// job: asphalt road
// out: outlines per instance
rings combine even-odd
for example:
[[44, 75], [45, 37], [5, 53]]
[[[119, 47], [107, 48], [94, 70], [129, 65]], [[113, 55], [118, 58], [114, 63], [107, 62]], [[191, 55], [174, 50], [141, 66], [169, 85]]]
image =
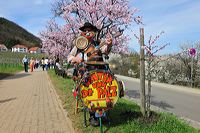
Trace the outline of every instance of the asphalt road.
[[[152, 82], [152, 90], [151, 103], [154, 107], [158, 107], [159, 110], [164, 111], [170, 112], [178, 116], [179, 117], [183, 118], [189, 122], [192, 126], [200, 129], [200, 90], [186, 87], [172, 85], [160, 83]], [[132, 100], [138, 102], [140, 102], [140, 91], [139, 93], [140, 86], [139, 82], [140, 83], [139, 79], [136, 79], [119, 75], [114, 75], [119, 79], [123, 81], [124, 81], [126, 89], [125, 93], [126, 97], [127, 97]], [[69, 73], [73, 73], [71, 69]]]
[[[152, 86], [152, 105], [154, 105], [166, 111], [171, 112], [177, 115], [177, 116], [187, 118], [195, 121], [200, 122], [200, 90], [184, 87], [176, 86], [165, 84], [157, 83], [153, 83]], [[140, 95], [139, 88], [139, 80], [137, 79], [121, 76], [116, 76], [120, 79], [124, 81], [126, 88], [126, 95], [130, 98], [134, 100], [139, 100]]]

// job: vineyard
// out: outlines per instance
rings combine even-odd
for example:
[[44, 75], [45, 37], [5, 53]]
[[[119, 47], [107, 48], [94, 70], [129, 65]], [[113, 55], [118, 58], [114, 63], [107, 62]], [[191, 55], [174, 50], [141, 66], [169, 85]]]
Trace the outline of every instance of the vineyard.
[[30, 59], [32, 57], [35, 59], [41, 59], [42, 57], [46, 57], [46, 55], [42, 54], [34, 54], [26, 53], [10, 52], [0, 52], [0, 66], [11, 66], [15, 67], [13, 66], [18, 66], [22, 65], [22, 60], [25, 54], [26, 55], [28, 55], [26, 56]]

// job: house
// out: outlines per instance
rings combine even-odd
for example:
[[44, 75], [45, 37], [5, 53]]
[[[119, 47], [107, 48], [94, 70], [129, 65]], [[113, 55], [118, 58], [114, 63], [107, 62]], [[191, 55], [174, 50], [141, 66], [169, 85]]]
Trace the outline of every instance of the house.
[[29, 50], [30, 53], [41, 53], [41, 49], [38, 47], [31, 47]]
[[28, 51], [28, 47], [27, 46], [18, 44], [18, 45], [13, 46], [12, 48], [12, 52], [18, 52], [27, 53]]
[[6, 46], [4, 44], [0, 44], [0, 51], [7, 51], [8, 50]]

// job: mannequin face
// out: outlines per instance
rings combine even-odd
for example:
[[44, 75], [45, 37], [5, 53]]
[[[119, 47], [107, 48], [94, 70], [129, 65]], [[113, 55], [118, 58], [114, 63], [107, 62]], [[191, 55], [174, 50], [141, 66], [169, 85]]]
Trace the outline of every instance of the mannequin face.
[[89, 40], [90, 40], [95, 37], [96, 33], [90, 28], [86, 28], [82, 31], [81, 35], [85, 37]]

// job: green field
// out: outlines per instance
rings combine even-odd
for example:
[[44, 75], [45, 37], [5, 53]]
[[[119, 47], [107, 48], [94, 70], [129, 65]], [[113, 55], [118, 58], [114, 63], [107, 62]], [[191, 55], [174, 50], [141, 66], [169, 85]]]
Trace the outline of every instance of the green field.
[[[151, 119], [144, 118], [141, 116], [140, 109], [138, 105], [128, 100], [124, 99], [119, 99], [113, 110], [110, 111], [111, 124], [109, 127], [107, 123], [103, 123], [103, 130], [107, 133], [200, 133], [200, 131], [197, 130], [191, 127], [184, 122], [180, 120], [179, 120], [173, 115], [166, 113], [152, 113], [153, 115], [149, 118]], [[48, 73], [55, 87], [58, 94], [63, 102], [63, 106], [65, 107], [76, 131], [76, 132], [93, 133], [100, 132], [99, 127], [95, 127], [89, 126], [89, 122], [87, 122], [88, 126], [86, 129], [83, 125], [83, 113], [81, 110], [78, 114], [74, 115], [75, 100], [72, 94], [72, 89], [74, 85], [73, 81], [70, 79], [64, 79], [55, 75], [54, 70], [49, 70]]]

